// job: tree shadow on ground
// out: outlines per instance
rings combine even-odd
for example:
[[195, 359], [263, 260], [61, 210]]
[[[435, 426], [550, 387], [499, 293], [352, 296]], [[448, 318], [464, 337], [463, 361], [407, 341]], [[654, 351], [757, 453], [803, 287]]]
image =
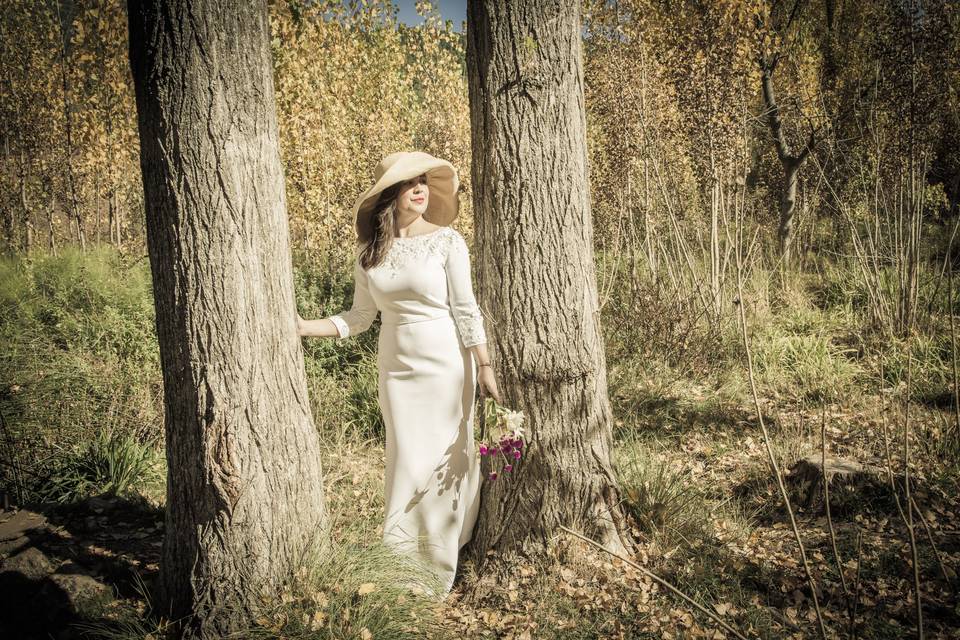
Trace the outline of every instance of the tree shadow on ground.
[[[15, 638], [69, 639], [83, 637], [78, 622], [106, 627], [116, 623], [104, 616], [104, 609], [116, 599], [143, 601], [143, 589], [153, 583], [158, 572], [163, 528], [163, 511], [144, 502], [104, 495], [65, 505], [37, 504], [1, 515], [0, 552], [4, 559], [0, 571], [0, 636]], [[30, 522], [19, 531], [17, 521]]]
[[[614, 434], [615, 440], [627, 435], [679, 436], [686, 432], [702, 430], [706, 428], [726, 430], [730, 435], [759, 433], [755, 409], [751, 406], [738, 405], [711, 397], [700, 401], [693, 401], [677, 395], [664, 395], [653, 389], [642, 388], [638, 389], [618, 389], [611, 392], [612, 411], [617, 418]], [[776, 422], [775, 417], [763, 414], [764, 424], [771, 425]]]

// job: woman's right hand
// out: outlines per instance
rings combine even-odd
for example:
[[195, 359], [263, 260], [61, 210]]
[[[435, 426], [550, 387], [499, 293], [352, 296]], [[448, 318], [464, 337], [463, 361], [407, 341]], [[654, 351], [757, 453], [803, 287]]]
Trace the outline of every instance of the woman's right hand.
[[306, 329], [305, 325], [306, 321], [300, 316], [299, 312], [297, 312], [297, 326], [298, 336], [303, 337], [306, 333]]

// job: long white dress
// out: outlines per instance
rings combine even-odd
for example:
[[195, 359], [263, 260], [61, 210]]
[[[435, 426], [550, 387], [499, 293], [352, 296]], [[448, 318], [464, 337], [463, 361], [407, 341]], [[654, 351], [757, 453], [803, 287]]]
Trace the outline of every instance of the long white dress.
[[384, 542], [401, 552], [417, 554], [446, 582], [446, 594], [452, 588], [460, 548], [471, 539], [479, 505], [480, 471], [472, 433], [477, 366], [468, 347], [486, 342], [483, 319], [473, 293], [468, 248], [463, 236], [451, 227], [443, 227], [430, 233], [395, 239], [383, 263], [366, 271], [354, 260], [355, 290], [351, 309], [329, 317], [336, 325], [341, 339], [367, 330], [380, 311], [381, 325], [378, 343], [378, 399], [386, 430], [386, 448]]

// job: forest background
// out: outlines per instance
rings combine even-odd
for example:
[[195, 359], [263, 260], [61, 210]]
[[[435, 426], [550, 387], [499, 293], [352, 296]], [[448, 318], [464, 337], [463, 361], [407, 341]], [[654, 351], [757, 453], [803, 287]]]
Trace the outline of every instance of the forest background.
[[[960, 428], [953, 277], [960, 196], [960, 13], [955, 2], [816, 1], [585, 2], [582, 6], [588, 156], [597, 270], [621, 479], [655, 565], [686, 589], [740, 612], [742, 623], [771, 632], [810, 623], [811, 603], [794, 587], [803, 584], [753, 407], [769, 421], [776, 455], [785, 469], [828, 446], [831, 455], [882, 466], [898, 478], [909, 468], [924, 532], [915, 558], [889, 493], [871, 502], [854, 492], [832, 543], [818, 511], [803, 529], [821, 555], [824, 587], [845, 595], [863, 542], [860, 626], [865, 637], [892, 637], [913, 624], [916, 591], [931, 605], [931, 631], [955, 629]], [[0, 264], [0, 410], [3, 426], [2, 487], [19, 503], [42, 500], [72, 503], [104, 491], [137, 492], [160, 506], [163, 500], [162, 387], [154, 326], [134, 98], [127, 53], [125, 6], [116, 0], [57, 2], [7, 0], [0, 15], [0, 237], [7, 255]], [[349, 304], [350, 207], [381, 157], [398, 149], [420, 149], [449, 160], [460, 169], [462, 196], [457, 228], [472, 239], [469, 113], [463, 36], [426, 1], [417, 4], [426, 21], [414, 28], [398, 22], [391, 2], [291, 2], [270, 2], [275, 84], [298, 301], [303, 317], [328, 316]], [[375, 400], [375, 330], [348, 342], [305, 341], [315, 420], [328, 448], [332, 507], [366, 502], [362, 515], [375, 528], [382, 460], [364, 444], [384, 438]], [[505, 599], [494, 622], [479, 609], [446, 619], [527, 632], [545, 619], [591, 629], [627, 624], [594, 583], [573, 574], [553, 599]], [[655, 599], [636, 608], [630, 622], [648, 631], [663, 625]], [[566, 615], [563, 602], [595, 602], [591, 616]], [[751, 361], [741, 334], [739, 304], [746, 310]], [[124, 474], [97, 465], [105, 457], [125, 460]], [[754, 581], [741, 590], [722, 578], [725, 572]], [[536, 576], [526, 575], [510, 588], [532, 589]], [[907, 459], [887, 455], [908, 440]], [[849, 615], [837, 598], [827, 613]]]

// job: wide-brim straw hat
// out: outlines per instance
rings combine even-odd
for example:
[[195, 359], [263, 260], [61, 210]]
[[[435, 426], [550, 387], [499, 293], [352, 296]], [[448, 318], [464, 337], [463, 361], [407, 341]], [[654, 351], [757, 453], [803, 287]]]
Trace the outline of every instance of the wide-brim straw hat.
[[360, 240], [368, 240], [372, 234], [371, 217], [374, 207], [381, 193], [389, 187], [397, 183], [414, 178], [425, 173], [429, 190], [428, 205], [423, 217], [431, 223], [443, 226], [449, 225], [457, 216], [459, 207], [457, 193], [459, 186], [458, 172], [450, 162], [419, 151], [399, 151], [386, 156], [379, 162], [374, 172], [374, 184], [359, 196], [353, 207], [354, 224]]

